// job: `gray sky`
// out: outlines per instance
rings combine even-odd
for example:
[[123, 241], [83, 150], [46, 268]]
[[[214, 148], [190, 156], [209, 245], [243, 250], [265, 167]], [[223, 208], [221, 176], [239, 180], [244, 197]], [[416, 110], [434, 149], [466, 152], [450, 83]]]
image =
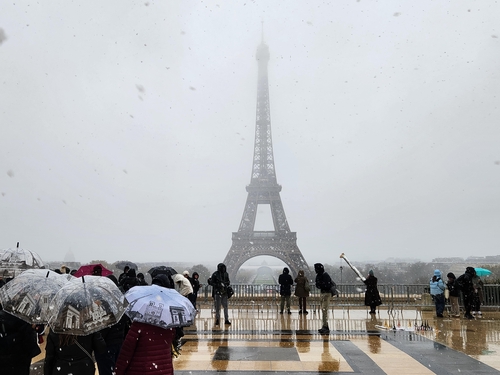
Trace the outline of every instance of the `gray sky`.
[[0, 195], [0, 248], [14, 247], [17, 241], [47, 261], [60, 260], [71, 250], [78, 261], [100, 260], [221, 262], [231, 246], [231, 233], [238, 230], [250, 180], [254, 138], [257, 74], [255, 51], [261, 39], [261, 21], [264, 21], [264, 38], [270, 49], [269, 76], [275, 164], [283, 203], [291, 230], [297, 232], [299, 247], [308, 262], [336, 263], [342, 251], [355, 262], [406, 256], [426, 260], [439, 256], [500, 255], [500, 129], [499, 125], [500, 55], [499, 3], [476, 1], [292, 1], [149, 1], [103, 0], [38, 2], [26, 0], [0, 2]]

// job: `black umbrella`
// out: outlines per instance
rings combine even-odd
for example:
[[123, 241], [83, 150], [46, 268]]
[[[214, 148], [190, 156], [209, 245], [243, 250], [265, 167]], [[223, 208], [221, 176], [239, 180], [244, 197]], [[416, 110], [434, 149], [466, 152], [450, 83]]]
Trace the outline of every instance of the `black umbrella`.
[[163, 274], [171, 277], [172, 276], [178, 273], [172, 267], [162, 266], [155, 266], [157, 267], [152, 267], [148, 272], [151, 276], [153, 278], [158, 275]]

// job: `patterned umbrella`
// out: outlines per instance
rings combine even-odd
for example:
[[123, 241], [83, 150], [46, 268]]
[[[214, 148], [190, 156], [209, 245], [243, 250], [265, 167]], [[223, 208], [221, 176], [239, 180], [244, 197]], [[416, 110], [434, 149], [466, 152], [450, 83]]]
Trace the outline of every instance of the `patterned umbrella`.
[[50, 311], [48, 321], [52, 330], [57, 333], [63, 333], [77, 335], [86, 335], [90, 334], [117, 323], [124, 314], [127, 303], [123, 295], [116, 285], [108, 277], [94, 276], [82, 276], [84, 277], [74, 279], [65, 284], [54, 297], [48, 306]]
[[9, 275], [13, 277], [27, 269], [34, 268], [46, 268], [43, 262], [38, 254], [32, 251], [25, 249], [19, 247], [19, 241], [15, 249], [10, 249], [0, 250], [0, 271], [5, 275]]
[[49, 303], [55, 295], [68, 281], [64, 276], [50, 270], [38, 269], [30, 269], [25, 271], [3, 286], [0, 290], [0, 302], [5, 311], [29, 323], [36, 324], [40, 324], [47, 323], [47, 315]]
[[124, 294], [129, 304], [125, 312], [131, 320], [166, 328], [185, 326], [189, 326], [193, 323], [196, 312], [191, 302], [186, 298], [173, 289], [165, 288], [155, 285], [148, 286], [139, 286], [133, 287]]

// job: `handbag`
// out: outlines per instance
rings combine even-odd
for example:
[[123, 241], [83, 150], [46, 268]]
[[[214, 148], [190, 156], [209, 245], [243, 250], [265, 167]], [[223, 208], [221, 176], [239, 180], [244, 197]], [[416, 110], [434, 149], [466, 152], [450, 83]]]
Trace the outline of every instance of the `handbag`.
[[226, 290], [227, 296], [227, 298], [231, 298], [234, 294], [234, 291], [232, 287], [231, 286], [227, 286]]
[[306, 278], [305, 282], [304, 287], [305, 292], [310, 292], [310, 285], [308, 280]]

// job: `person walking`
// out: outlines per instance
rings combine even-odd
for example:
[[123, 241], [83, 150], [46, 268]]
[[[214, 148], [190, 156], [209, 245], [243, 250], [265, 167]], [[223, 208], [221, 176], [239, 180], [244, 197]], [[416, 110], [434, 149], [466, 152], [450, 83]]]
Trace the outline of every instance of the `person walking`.
[[320, 290], [320, 305], [322, 313], [322, 327], [317, 331], [321, 334], [329, 334], [330, 330], [328, 324], [328, 311], [330, 299], [332, 295], [332, 288], [334, 285], [331, 278], [327, 272], [325, 272], [323, 264], [319, 263], [315, 263], [314, 267], [316, 274], [315, 284], [317, 289]]
[[43, 370], [44, 375], [95, 375], [95, 367], [94, 360], [92, 356], [94, 352], [102, 354], [106, 352], [106, 344], [99, 331], [92, 334], [84, 336], [77, 336], [69, 334], [58, 334], [51, 331], [48, 335], [45, 349], [46, 351]]
[[215, 308], [216, 318], [215, 325], [218, 326], [220, 321], [220, 309], [222, 304], [224, 311], [225, 324], [230, 326], [231, 322], [229, 321], [228, 310], [228, 299], [227, 288], [230, 284], [229, 276], [226, 270], [226, 265], [220, 262], [217, 267], [217, 271], [214, 272], [211, 277], [211, 283], [214, 290], [215, 304]]
[[446, 285], [449, 292], [449, 299], [451, 307], [450, 315], [454, 317], [458, 317], [460, 316], [459, 309], [459, 294], [460, 292], [459, 287], [456, 280], [456, 276], [451, 272], [450, 271], [447, 275], [448, 281], [447, 279]]
[[365, 306], [370, 306], [370, 314], [376, 314], [376, 307], [381, 305], [382, 303], [378, 289], [377, 285], [378, 279], [374, 275], [373, 270], [370, 270], [367, 278], [363, 281], [366, 286], [365, 297]]
[[285, 305], [286, 302], [287, 314], [291, 314], [290, 308], [291, 286], [293, 285], [293, 281], [292, 277], [289, 273], [289, 269], [287, 267], [283, 267], [283, 273], [279, 276], [278, 281], [280, 288], [280, 314], [283, 314]]
[[296, 285], [294, 295], [298, 297], [299, 307], [299, 314], [308, 314], [308, 311], [306, 309], [306, 300], [309, 295], [310, 291], [310, 285], [308, 279], [306, 278], [303, 270], [299, 270], [298, 274], [294, 281], [295, 281]]
[[474, 307], [475, 297], [475, 292], [473, 283], [473, 279], [476, 274], [475, 268], [471, 267], [466, 267], [465, 273], [457, 278], [457, 283], [461, 291], [462, 291], [465, 311], [464, 317], [468, 319], [474, 319], [471, 313], [471, 309]]
[[436, 312], [436, 316], [441, 318], [443, 315], [445, 304], [444, 291], [446, 287], [442, 279], [441, 278], [441, 274], [440, 270], [436, 269], [433, 276], [430, 280], [430, 293], [435, 303]]

